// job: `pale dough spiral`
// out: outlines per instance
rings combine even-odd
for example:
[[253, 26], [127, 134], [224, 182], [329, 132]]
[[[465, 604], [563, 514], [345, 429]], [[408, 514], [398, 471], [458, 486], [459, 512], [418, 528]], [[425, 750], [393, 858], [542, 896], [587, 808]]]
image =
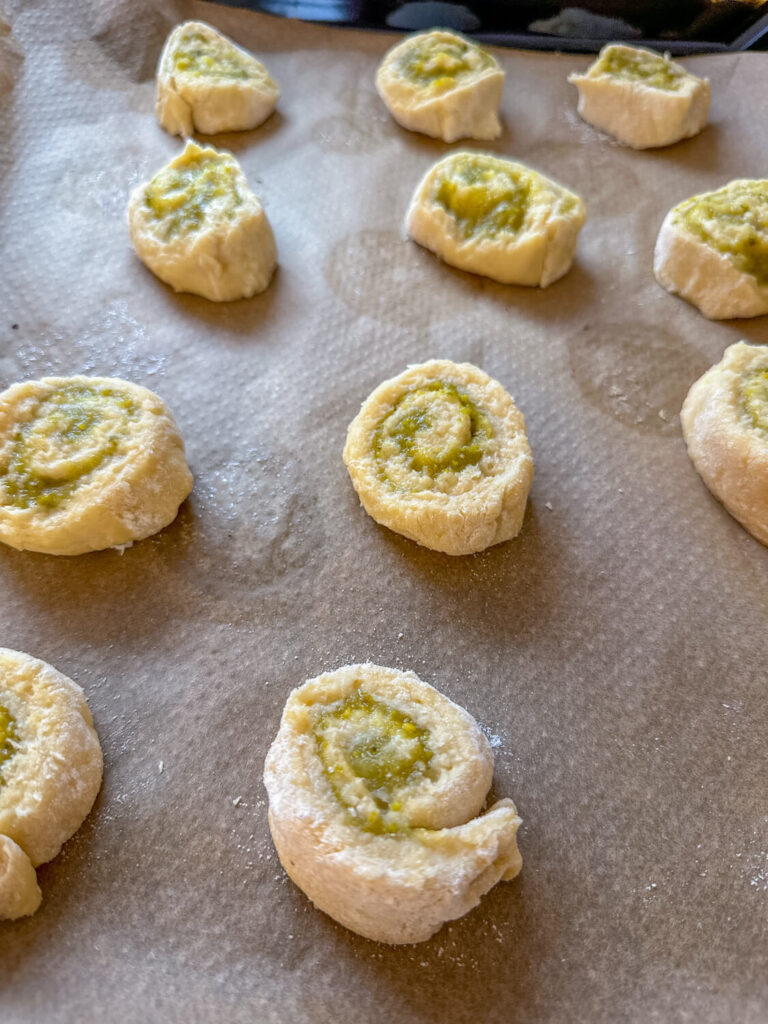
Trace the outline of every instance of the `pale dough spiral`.
[[365, 510], [379, 523], [427, 547], [454, 555], [468, 554], [512, 538], [520, 531], [533, 475], [533, 461], [526, 434], [524, 417], [502, 385], [471, 364], [456, 364], [444, 359], [417, 365], [378, 386], [366, 400], [349, 428], [343, 458]]
[[428, 939], [444, 922], [464, 915], [498, 880], [514, 878], [522, 866], [515, 838], [520, 821], [512, 800], [503, 799], [481, 814], [494, 767], [489, 744], [469, 714], [411, 673], [365, 664], [348, 666], [305, 683], [288, 697], [277, 736], [266, 758], [264, 778], [269, 797], [269, 824], [280, 860], [289, 875], [319, 908], [358, 934], [386, 943], [412, 943]]
[[488, 52], [462, 36], [446, 30], [435, 30], [409, 36], [390, 50], [384, 57], [376, 75], [376, 88], [393, 118], [405, 128], [450, 142], [464, 137], [486, 140], [496, 139], [502, 131], [498, 116], [505, 75], [498, 63]]
[[178, 428], [165, 403], [148, 389], [118, 378], [64, 377], [17, 383], [0, 395], [0, 541], [19, 549], [62, 555], [74, 555], [115, 546], [127, 545], [156, 533], [171, 522], [193, 485]]
[[188, 136], [195, 132], [211, 134], [252, 129], [268, 118], [275, 109], [279, 95], [279, 89], [263, 65], [251, 55], [206, 23], [190, 21], [179, 25], [169, 35], [159, 61], [157, 73], [156, 116], [163, 128], [171, 134]]

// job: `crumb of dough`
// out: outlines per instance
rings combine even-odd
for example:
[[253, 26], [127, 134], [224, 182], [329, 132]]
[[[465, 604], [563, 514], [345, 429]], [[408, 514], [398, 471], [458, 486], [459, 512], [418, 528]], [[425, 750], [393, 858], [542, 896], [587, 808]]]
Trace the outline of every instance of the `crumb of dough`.
[[505, 74], [493, 56], [476, 44], [460, 35], [446, 30], [434, 30], [409, 36], [386, 54], [377, 72], [376, 88], [393, 118], [405, 128], [450, 142], [464, 137], [490, 141], [502, 133], [498, 115]]
[[227, 301], [250, 297], [267, 289], [276, 265], [276, 247], [272, 229], [259, 199], [250, 188], [240, 166], [231, 154], [189, 141], [184, 150], [148, 182], [136, 188], [131, 195], [128, 208], [130, 234], [137, 255], [154, 274], [177, 291], [194, 293], [213, 301]]
[[446, 922], [466, 914], [495, 883], [517, 876], [522, 863], [515, 839], [520, 820], [512, 801], [504, 798], [482, 813], [493, 772], [493, 755], [490, 744], [472, 716], [412, 673], [367, 664], [347, 666], [309, 681], [289, 695], [277, 735], [266, 758], [264, 777], [269, 799], [269, 824], [278, 855], [287, 873], [321, 910], [360, 935], [391, 944], [425, 941]]
[[193, 484], [186, 461], [183, 442], [171, 413], [160, 398], [144, 387], [116, 378], [73, 377], [49, 378], [15, 384], [0, 395], [0, 541], [20, 550], [29, 550], [58, 555], [73, 555], [126, 545], [154, 534], [172, 522]]
[[502, 159], [494, 155], [471, 152], [456, 152], [442, 159], [429, 170], [417, 188], [406, 216], [406, 228], [412, 239], [435, 253], [448, 264], [504, 283], [545, 287], [565, 274], [572, 264], [579, 232], [586, 218], [586, 209], [580, 197], [525, 165]]
[[277, 86], [262, 63], [209, 25], [202, 22], [190, 21], [177, 26], [168, 37], [159, 61], [157, 73], [156, 116], [162, 127], [171, 134], [188, 136], [195, 132], [211, 134], [252, 129], [266, 120], [274, 112], [280, 94]]
[[710, 102], [710, 87], [707, 79], [698, 78], [668, 56], [647, 49], [619, 44], [610, 44], [602, 49], [597, 59], [584, 74], [570, 74], [569, 81], [576, 85], [579, 95], [577, 111], [584, 120], [611, 135], [625, 145], [638, 149], [666, 146], [699, 133], [706, 124]]

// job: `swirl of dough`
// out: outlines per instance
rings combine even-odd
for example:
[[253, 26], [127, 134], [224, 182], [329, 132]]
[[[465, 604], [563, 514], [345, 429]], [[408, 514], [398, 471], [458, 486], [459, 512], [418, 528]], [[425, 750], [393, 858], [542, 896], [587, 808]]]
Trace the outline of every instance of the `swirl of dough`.
[[406, 229], [413, 240], [435, 253], [448, 264], [504, 283], [545, 287], [565, 274], [573, 261], [578, 235], [586, 217], [585, 205], [580, 197], [528, 167], [487, 154], [457, 151], [442, 159], [427, 172], [415, 192], [406, 217]]
[[0, 541], [16, 548], [70, 556], [134, 542], [159, 531], [176, 517], [178, 507], [191, 490], [192, 478], [185, 459], [183, 442], [170, 412], [160, 398], [145, 388], [119, 379], [76, 376], [17, 383], [0, 395]]
[[71, 680], [46, 663], [19, 652], [0, 647], [0, 834], [13, 839], [35, 867], [55, 857], [63, 844], [80, 826], [92, 807], [101, 784], [102, 756], [100, 745], [82, 689]]
[[250, 297], [267, 289], [276, 265], [276, 247], [273, 233], [261, 203], [249, 186], [240, 166], [231, 154], [189, 141], [182, 153], [159, 171], [151, 181], [136, 188], [131, 195], [128, 208], [130, 234], [137, 255], [154, 274], [177, 291], [198, 294], [212, 301], [227, 301]]
[[691, 459], [704, 482], [738, 522], [763, 544], [768, 545], [768, 349], [740, 342], [725, 349], [721, 362], [710, 368], [691, 388], [681, 410], [681, 425]]
[[0, 835], [0, 919], [15, 919], [33, 914], [39, 907], [42, 897], [37, 881], [35, 869], [24, 851], [11, 839], [4, 835]]
[[496, 139], [502, 131], [498, 116], [505, 75], [495, 59], [482, 48], [454, 32], [434, 30], [408, 37], [389, 51], [383, 59], [376, 76], [376, 88], [393, 118], [405, 128], [450, 142], [465, 137], [486, 140]]
[[666, 55], [643, 48], [611, 44], [602, 49], [598, 58], [584, 74], [570, 74], [569, 81], [576, 85], [579, 92], [578, 113], [584, 120], [611, 135], [627, 146], [638, 149], [666, 146], [698, 133], [706, 125], [710, 102], [710, 82], [689, 73]]
[[206, 23], [193, 21], [178, 25], [169, 35], [159, 61], [157, 75], [156, 116], [162, 127], [171, 134], [189, 136], [195, 131], [206, 134], [252, 129], [265, 121], [275, 109], [280, 92], [263, 64]]
[[737, 179], [718, 190], [691, 197], [673, 208], [664, 219], [655, 247], [654, 272], [659, 283], [670, 292], [679, 295], [694, 305], [709, 319], [758, 316], [768, 312], [768, 180]]
[[493, 774], [493, 758], [488, 742], [470, 715], [412, 673], [367, 664], [347, 666], [309, 681], [289, 695], [277, 735], [266, 758], [264, 778], [269, 797], [269, 824], [277, 852], [285, 871], [319, 908], [353, 931], [372, 939], [395, 944], [425, 941], [445, 922], [466, 914], [496, 882], [513, 878], [522, 866], [515, 838], [520, 821], [512, 801], [504, 798], [482, 815], [481, 811]]
[[454, 555], [470, 554], [518, 535], [533, 477], [533, 463], [522, 414], [503, 387], [475, 366], [435, 360], [414, 367], [374, 389], [349, 427], [343, 458], [364, 508], [377, 522], [427, 547]]

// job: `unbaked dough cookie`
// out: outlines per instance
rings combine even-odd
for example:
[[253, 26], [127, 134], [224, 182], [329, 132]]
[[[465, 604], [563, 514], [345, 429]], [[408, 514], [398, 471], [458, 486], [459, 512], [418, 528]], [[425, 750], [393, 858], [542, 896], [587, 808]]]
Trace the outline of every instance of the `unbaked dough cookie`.
[[[31, 862], [22, 849], [7, 836], [0, 835], [0, 919], [15, 919], [33, 914], [41, 904], [42, 894], [37, 882], [36, 872]], [[2, 711], [0, 711], [0, 723], [2, 719]], [[0, 737], [2, 727], [0, 724]]]
[[364, 508], [377, 522], [429, 548], [455, 555], [470, 554], [514, 537], [520, 531], [533, 475], [533, 461], [525, 430], [525, 419], [501, 384], [471, 364], [436, 360], [415, 366], [375, 388], [349, 427], [343, 458]]
[[727, 348], [720, 363], [712, 367], [691, 387], [681, 412], [681, 424], [690, 457], [706, 485], [740, 523], [763, 544], [768, 545], [768, 348], [740, 342]]
[[269, 797], [269, 825], [284, 870], [321, 910], [364, 937], [388, 943], [412, 943], [427, 940], [443, 923], [466, 914], [495, 883], [515, 877], [523, 864], [515, 840], [520, 820], [511, 799], [502, 799], [481, 815], [493, 771], [493, 757], [486, 739], [470, 715], [412, 673], [367, 664], [347, 666], [309, 681], [289, 695], [277, 736], [267, 756], [264, 777]]
[[171, 414], [161, 399], [146, 388], [118, 379], [79, 377], [49, 378], [15, 384], [0, 395], [0, 541], [18, 549], [70, 556], [109, 547], [127, 545], [156, 533], [176, 517], [180, 504], [190, 492], [193, 481], [185, 460], [183, 443]]
[[191, 21], [177, 26], [168, 37], [159, 62], [157, 76], [156, 116], [162, 127], [171, 134], [187, 136], [194, 131], [206, 134], [252, 129], [265, 121], [274, 111], [280, 94], [277, 86], [261, 63], [206, 23]]
[[446, 30], [434, 30], [408, 37], [385, 55], [376, 77], [376, 88], [394, 119], [405, 128], [450, 142], [466, 137], [484, 140], [496, 139], [502, 131], [498, 115], [505, 75], [495, 59], [479, 46], [457, 34]]
[[602, 49], [598, 58], [584, 74], [571, 74], [568, 79], [578, 87], [579, 95], [577, 111], [584, 120], [613, 136], [625, 145], [638, 149], [666, 146], [698, 133], [706, 125], [710, 102], [710, 82], [689, 73], [669, 57], [646, 49], [612, 43]]
[[131, 195], [128, 210], [130, 234], [137, 255], [154, 274], [177, 291], [194, 293], [214, 301], [226, 301], [251, 297], [267, 288], [276, 265], [276, 248], [273, 232], [263, 208], [233, 156], [210, 147], [203, 148], [189, 140], [184, 151], [167, 165], [150, 182], [136, 188]]
[[664, 219], [655, 247], [654, 274], [661, 285], [674, 294], [678, 294], [694, 305], [709, 319], [758, 316], [768, 312], [768, 180], [737, 179], [716, 191], [697, 195], [675, 206]]
[[0, 647], [0, 916], [20, 916], [33, 912], [41, 899], [32, 868], [55, 857], [63, 844], [78, 829], [89, 812], [100, 787], [102, 775], [102, 752], [82, 688], [46, 663], [19, 652]]
[[417, 188], [406, 217], [406, 228], [411, 238], [435, 253], [447, 263], [460, 269], [489, 277], [502, 283], [545, 287], [565, 274], [571, 265], [579, 232], [586, 218], [585, 206], [580, 197], [528, 167], [488, 154], [458, 151], [442, 159], [429, 170]]

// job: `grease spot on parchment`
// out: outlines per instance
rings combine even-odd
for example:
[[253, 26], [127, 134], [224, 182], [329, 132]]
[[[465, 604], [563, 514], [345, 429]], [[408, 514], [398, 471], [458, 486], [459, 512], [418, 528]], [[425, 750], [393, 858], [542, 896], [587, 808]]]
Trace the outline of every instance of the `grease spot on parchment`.
[[450, 319], [453, 304], [447, 299], [439, 263], [427, 252], [397, 233], [390, 231], [368, 229], [343, 238], [332, 249], [324, 265], [324, 273], [328, 284], [341, 301], [357, 313], [385, 322], [424, 328], [433, 320]]
[[396, 129], [380, 98], [372, 89], [349, 89], [346, 105], [348, 112], [331, 116], [317, 121], [311, 131], [311, 137], [320, 148], [326, 151], [356, 155], [368, 152], [375, 149], [396, 135]]
[[232, 459], [213, 467], [196, 467], [194, 491], [184, 521], [183, 538], [189, 549], [183, 570], [188, 580], [200, 582], [208, 599], [240, 604], [243, 592], [252, 593], [255, 588], [272, 586], [290, 575], [302, 576], [309, 568], [315, 554], [324, 550], [324, 533], [311, 496], [302, 487], [304, 475], [297, 461], [287, 453], [252, 450], [245, 457]]
[[78, 40], [62, 44], [61, 51], [65, 66], [71, 77], [92, 90], [105, 90], [124, 94], [123, 104], [132, 110], [144, 113], [153, 109], [153, 84], [149, 81], [134, 81], [123, 72], [101, 49], [93, 40]]
[[153, 80], [162, 46], [173, 25], [150, 0], [136, 0], [131, 5], [131, 16], [127, 17], [121, 5], [102, 5], [91, 24], [92, 31], [90, 40], [71, 44], [67, 50], [68, 65], [74, 77], [97, 88], [125, 89], [137, 84]]
[[571, 371], [585, 399], [597, 408], [628, 427], [645, 432], [668, 435], [677, 433], [679, 410], [690, 386], [708, 368], [705, 358], [675, 335], [655, 325], [645, 324], [609, 324], [596, 327], [587, 325], [566, 340]]

